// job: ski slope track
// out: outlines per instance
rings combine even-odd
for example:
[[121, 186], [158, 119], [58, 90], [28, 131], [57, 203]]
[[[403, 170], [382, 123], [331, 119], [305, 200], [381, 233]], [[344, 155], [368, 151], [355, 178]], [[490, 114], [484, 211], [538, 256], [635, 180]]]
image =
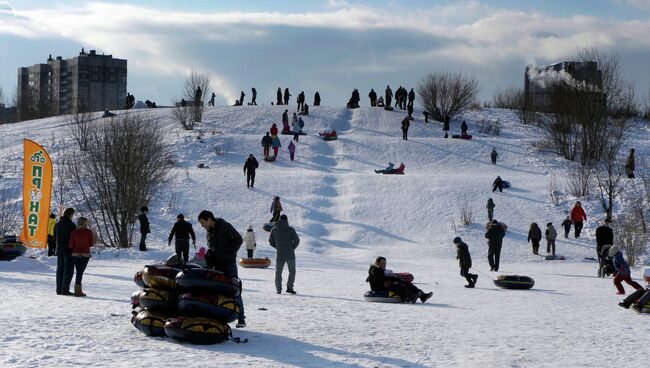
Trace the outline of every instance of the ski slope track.
[[[160, 117], [175, 163], [170, 184], [149, 204], [152, 233], [147, 240], [150, 251], [96, 249], [84, 276], [85, 299], [55, 295], [56, 259], [36, 249], [12, 262], [0, 262], [0, 367], [157, 367], [431, 367], [608, 367], [614, 364], [629, 367], [648, 367], [647, 348], [650, 337], [649, 317], [621, 309], [611, 280], [596, 277], [596, 262], [584, 259], [595, 256], [594, 231], [604, 216], [597, 200], [583, 200], [588, 219], [581, 239], [557, 239], [557, 253], [566, 257], [566, 261], [547, 261], [533, 254], [526, 238], [529, 224], [553, 222], [557, 229], [576, 198], [565, 197], [557, 207], [548, 203], [548, 183], [553, 174], [562, 188], [570, 163], [550, 153], [537, 151], [532, 145], [542, 133], [538, 128], [520, 125], [512, 111], [496, 109], [473, 110], [463, 115], [475, 140], [444, 139], [441, 123], [424, 123], [420, 109], [415, 111], [407, 142], [401, 139], [400, 122], [406, 113], [375, 108], [355, 109], [312, 107], [292, 163], [286, 150], [292, 136], [281, 135], [282, 147], [278, 160], [271, 164], [262, 160], [261, 138], [274, 122], [280, 126], [284, 106], [207, 107], [203, 121], [194, 131], [184, 131], [172, 121], [170, 109], [149, 110], [148, 115]], [[166, 240], [178, 212], [192, 222], [201, 245], [205, 245], [205, 233], [195, 219], [204, 208], [232, 223], [241, 233], [252, 223], [256, 232], [259, 257], [269, 256], [274, 264], [268, 269], [240, 269], [248, 327], [233, 330], [235, 336], [249, 339], [248, 343], [198, 346], [145, 336], [131, 326], [130, 294], [138, 288], [132, 281], [134, 272], [173, 253]], [[22, 179], [22, 138], [31, 138], [47, 147], [53, 159], [73, 144], [63, 117], [0, 126], [0, 158], [6, 175], [0, 181], [19, 200]], [[276, 294], [274, 284], [275, 253], [261, 227], [270, 218], [271, 199], [280, 195], [285, 212], [302, 240], [297, 252], [296, 295]], [[379, 255], [387, 257], [390, 270], [412, 272], [419, 288], [435, 293], [427, 303], [414, 305], [370, 303], [363, 301], [368, 266]], [[509, 225], [501, 256], [501, 273], [532, 276], [536, 287], [527, 291], [497, 289], [491, 282], [483, 226], [487, 219], [485, 204], [490, 196], [496, 204], [495, 218]], [[476, 289], [464, 289], [452, 240], [457, 235], [467, 242], [479, 277]], [[627, 148], [636, 147], [638, 163], [650, 154], [648, 129], [641, 125]], [[260, 163], [254, 189], [247, 189], [242, 169], [247, 154], [254, 153]], [[477, 132], [477, 121], [499, 119], [503, 131], [497, 136]], [[379, 175], [372, 171], [386, 167], [388, 161], [406, 164], [406, 175]], [[464, 228], [459, 221], [459, 207], [466, 199], [474, 211], [474, 222]], [[498, 174], [514, 185], [502, 193], [491, 193], [491, 183]], [[335, 127], [340, 139], [327, 142], [319, 139], [317, 132]], [[495, 147], [499, 154], [498, 165], [490, 165], [489, 153]], [[460, 119], [452, 122], [452, 133], [459, 133]], [[639, 280], [638, 268], [632, 270], [634, 279]], [[545, 255], [545, 239], [539, 252]], [[627, 186], [641, 185], [628, 180]]]

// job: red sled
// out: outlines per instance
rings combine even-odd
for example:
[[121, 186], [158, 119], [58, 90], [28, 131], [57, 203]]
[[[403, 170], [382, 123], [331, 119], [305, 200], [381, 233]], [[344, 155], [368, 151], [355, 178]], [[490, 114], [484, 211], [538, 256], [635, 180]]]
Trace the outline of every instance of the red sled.
[[452, 135], [452, 138], [461, 139], [470, 140], [472, 139], [472, 135]]

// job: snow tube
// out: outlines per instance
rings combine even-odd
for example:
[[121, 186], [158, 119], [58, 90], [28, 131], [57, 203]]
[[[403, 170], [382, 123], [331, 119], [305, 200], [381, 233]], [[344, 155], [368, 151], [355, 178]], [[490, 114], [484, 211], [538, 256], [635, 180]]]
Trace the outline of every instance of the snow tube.
[[165, 325], [165, 321], [169, 318], [173, 316], [169, 314], [164, 312], [153, 312], [148, 310], [144, 310], [137, 314], [134, 314], [130, 322], [139, 330], [148, 336], [166, 336], [164, 327]]
[[153, 288], [165, 290], [176, 290], [176, 276], [181, 270], [177, 268], [159, 265], [146, 265], [142, 272], [142, 277], [145, 284]]
[[401, 298], [397, 295], [396, 295], [391, 292], [381, 292], [369, 291], [364, 294], [365, 301], [369, 302], [392, 303], [402, 303]]
[[131, 304], [133, 309], [140, 307], [140, 296], [142, 292], [142, 290], [138, 290], [131, 295]]
[[543, 258], [546, 260], [565, 260], [565, 258], [564, 256], [554, 255], [548, 255]]
[[641, 313], [650, 314], [650, 303], [647, 303], [641, 311], [642, 312], [638, 312]]
[[510, 275], [500, 275], [492, 282], [498, 287], [508, 289], [531, 289], [534, 285], [534, 280], [528, 276]]
[[15, 259], [15, 258], [24, 254], [27, 248], [21, 243], [14, 240], [14, 242], [4, 242], [7, 240], [3, 240], [3, 242], [0, 247], [0, 259], [9, 260]]
[[393, 273], [391, 276], [399, 277], [402, 281], [410, 283], [412, 283], [414, 279], [414, 277], [411, 273], [405, 272], [401, 272], [399, 273]]
[[470, 140], [472, 139], [472, 135], [452, 135], [452, 138], [461, 139]]
[[189, 342], [193, 344], [214, 344], [226, 341], [231, 336], [231, 331], [229, 326], [216, 320], [204, 318], [197, 318], [175, 317], [167, 320], [164, 326], [164, 331], [168, 336], [177, 340]]
[[263, 258], [241, 258], [239, 261], [240, 266], [246, 268], [266, 268], [270, 266], [271, 264], [271, 260], [267, 257]]
[[266, 222], [263, 226], [263, 230], [270, 232], [272, 229], [275, 223], [271, 222], [267, 223]]
[[322, 135], [323, 140], [328, 141], [330, 141], [337, 140], [337, 136], [336, 135], [332, 136], [328, 136]]
[[150, 287], [144, 282], [142, 272], [143, 271], [139, 271], [135, 273], [134, 277], [134, 281], [136, 285], [144, 289], [145, 288]]
[[202, 317], [216, 319], [223, 323], [227, 323], [235, 321], [239, 315], [239, 307], [233, 298], [227, 297], [220, 295], [193, 292], [182, 294], [178, 299], [178, 309], [182, 315], [192, 317]]
[[140, 306], [149, 310], [158, 311], [168, 311], [172, 312], [176, 310], [178, 294], [169, 291], [152, 288], [148, 288], [139, 293], [139, 306]]
[[232, 277], [215, 270], [207, 269], [187, 269], [178, 274], [176, 278], [177, 284], [184, 288], [195, 291], [206, 292], [212, 292], [218, 294], [222, 294], [229, 297], [237, 297], [241, 291], [241, 281], [236, 277]]
[[502, 187], [505, 188], [511, 188], [511, 183], [508, 181], [502, 181]]
[[276, 159], [276, 157], [274, 156], [264, 156], [264, 161], [269, 162], [274, 162]]

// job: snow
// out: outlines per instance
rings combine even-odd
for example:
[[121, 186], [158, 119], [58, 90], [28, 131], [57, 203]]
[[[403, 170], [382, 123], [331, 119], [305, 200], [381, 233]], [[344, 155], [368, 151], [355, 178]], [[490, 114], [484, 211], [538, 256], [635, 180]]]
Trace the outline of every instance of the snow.
[[[542, 134], [537, 128], [519, 125], [512, 111], [493, 109], [471, 111], [463, 115], [475, 140], [444, 139], [441, 124], [423, 122], [421, 111], [416, 110], [407, 141], [401, 141], [402, 111], [387, 112], [382, 109], [312, 107], [293, 163], [288, 158], [287, 146], [292, 136], [283, 136], [280, 158], [272, 164], [261, 160], [260, 139], [273, 122], [279, 123], [284, 106], [208, 107], [202, 124], [194, 131], [184, 131], [171, 122], [171, 109], [148, 110], [149, 114], [161, 117], [175, 161], [172, 182], [149, 204], [152, 233], [148, 238], [149, 251], [102, 249], [91, 260], [83, 279], [86, 298], [61, 297], [54, 293], [56, 258], [46, 258], [41, 251], [30, 251], [31, 256], [0, 264], [0, 326], [0, 367], [62, 367], [91, 365], [97, 367], [167, 366], [334, 367], [540, 367], [545, 366], [600, 367], [622, 364], [631, 367], [648, 366], [642, 352], [650, 340], [648, 317], [621, 309], [610, 278], [596, 278], [596, 262], [584, 259], [595, 256], [594, 230], [604, 216], [597, 201], [583, 201], [588, 218], [581, 239], [559, 237], [556, 250], [566, 261], [545, 261], [533, 255], [525, 237], [531, 221], [543, 227], [551, 220], [561, 234], [560, 223], [576, 199], [564, 196], [559, 206], [550, 205], [547, 194], [548, 181], [554, 174], [561, 186], [569, 164], [555, 155], [535, 150], [531, 144]], [[261, 225], [270, 218], [269, 209], [274, 195], [280, 196], [286, 214], [302, 240], [297, 252], [297, 295], [275, 294], [273, 265], [267, 269], [239, 269], [243, 284], [248, 327], [234, 330], [234, 336], [250, 339], [248, 343], [195, 346], [163, 338], [146, 338], [130, 324], [130, 295], [138, 288], [131, 279], [136, 271], [173, 253], [165, 241], [178, 212], [192, 222], [202, 245], [205, 233], [195, 220], [199, 210], [208, 209], [227, 220], [243, 233], [250, 223], [255, 227], [259, 256], [275, 258]], [[63, 117], [0, 126], [0, 159], [8, 174], [0, 182], [19, 195], [23, 137], [45, 144], [54, 159], [70, 143]], [[424, 305], [366, 303], [363, 299], [368, 266], [379, 254], [388, 258], [388, 268], [414, 273], [417, 286], [435, 295]], [[495, 217], [509, 225], [503, 248], [500, 271], [505, 274], [521, 274], [533, 277], [536, 283], [531, 291], [500, 290], [491, 283], [483, 225], [487, 220], [485, 204], [490, 196], [496, 202]], [[469, 245], [479, 277], [476, 289], [464, 289], [451, 240], [460, 235]], [[260, 163], [254, 190], [246, 189], [242, 166], [249, 153], [254, 153]], [[500, 136], [477, 133], [476, 121], [498, 119], [503, 125]], [[631, 144], [640, 159], [648, 154], [648, 130], [643, 126]], [[466, 227], [460, 226], [458, 210], [465, 199], [474, 209], [474, 223]], [[385, 167], [388, 161], [406, 164], [405, 175], [376, 175], [373, 170]], [[514, 185], [503, 193], [491, 193], [491, 183], [498, 174]], [[316, 133], [330, 128], [336, 128], [340, 139], [325, 143]], [[488, 162], [492, 146], [499, 152], [498, 166]], [[461, 121], [452, 121], [452, 133], [457, 133]], [[633, 278], [639, 280], [640, 269], [633, 269]]]

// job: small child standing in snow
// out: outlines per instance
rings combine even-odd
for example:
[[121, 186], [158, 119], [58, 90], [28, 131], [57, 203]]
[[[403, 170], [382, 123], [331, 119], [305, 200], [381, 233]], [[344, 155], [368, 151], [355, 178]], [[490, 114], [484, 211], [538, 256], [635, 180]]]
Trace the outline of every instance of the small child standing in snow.
[[528, 235], [528, 242], [532, 242], [532, 248], [533, 254], [537, 255], [538, 254], [539, 244], [542, 238], [541, 230], [538, 225], [537, 223], [532, 223], [529, 230]]
[[460, 275], [464, 277], [468, 281], [468, 285], [465, 285], [466, 288], [474, 288], [478, 278], [478, 275], [469, 273], [469, 269], [471, 268], [472, 264], [471, 256], [467, 246], [460, 237], [456, 237], [453, 241], [457, 248], [457, 258], [459, 261], [460, 271]]
[[250, 224], [246, 232], [243, 237], [243, 242], [244, 242], [247, 253], [247, 257], [249, 258], [253, 258], [254, 256], [254, 252], [256, 248], [256, 241], [254, 232], [252, 224], [251, 226]]
[[565, 220], [561, 223], [561, 225], [564, 229], [564, 232], [565, 238], [568, 238], [569, 233], [571, 229], [571, 221], [570, 216], [567, 216]]
[[290, 155], [290, 160], [293, 161], [294, 161], [296, 147], [293, 142], [294, 141], [290, 141], [289, 146], [288, 144], [288, 148]]
[[554, 257], [555, 255], [555, 241], [557, 237], [557, 232], [552, 223], [552, 222], [547, 223], [547, 228], [545, 232], [545, 236], [547, 240], [547, 253], [551, 253]]

